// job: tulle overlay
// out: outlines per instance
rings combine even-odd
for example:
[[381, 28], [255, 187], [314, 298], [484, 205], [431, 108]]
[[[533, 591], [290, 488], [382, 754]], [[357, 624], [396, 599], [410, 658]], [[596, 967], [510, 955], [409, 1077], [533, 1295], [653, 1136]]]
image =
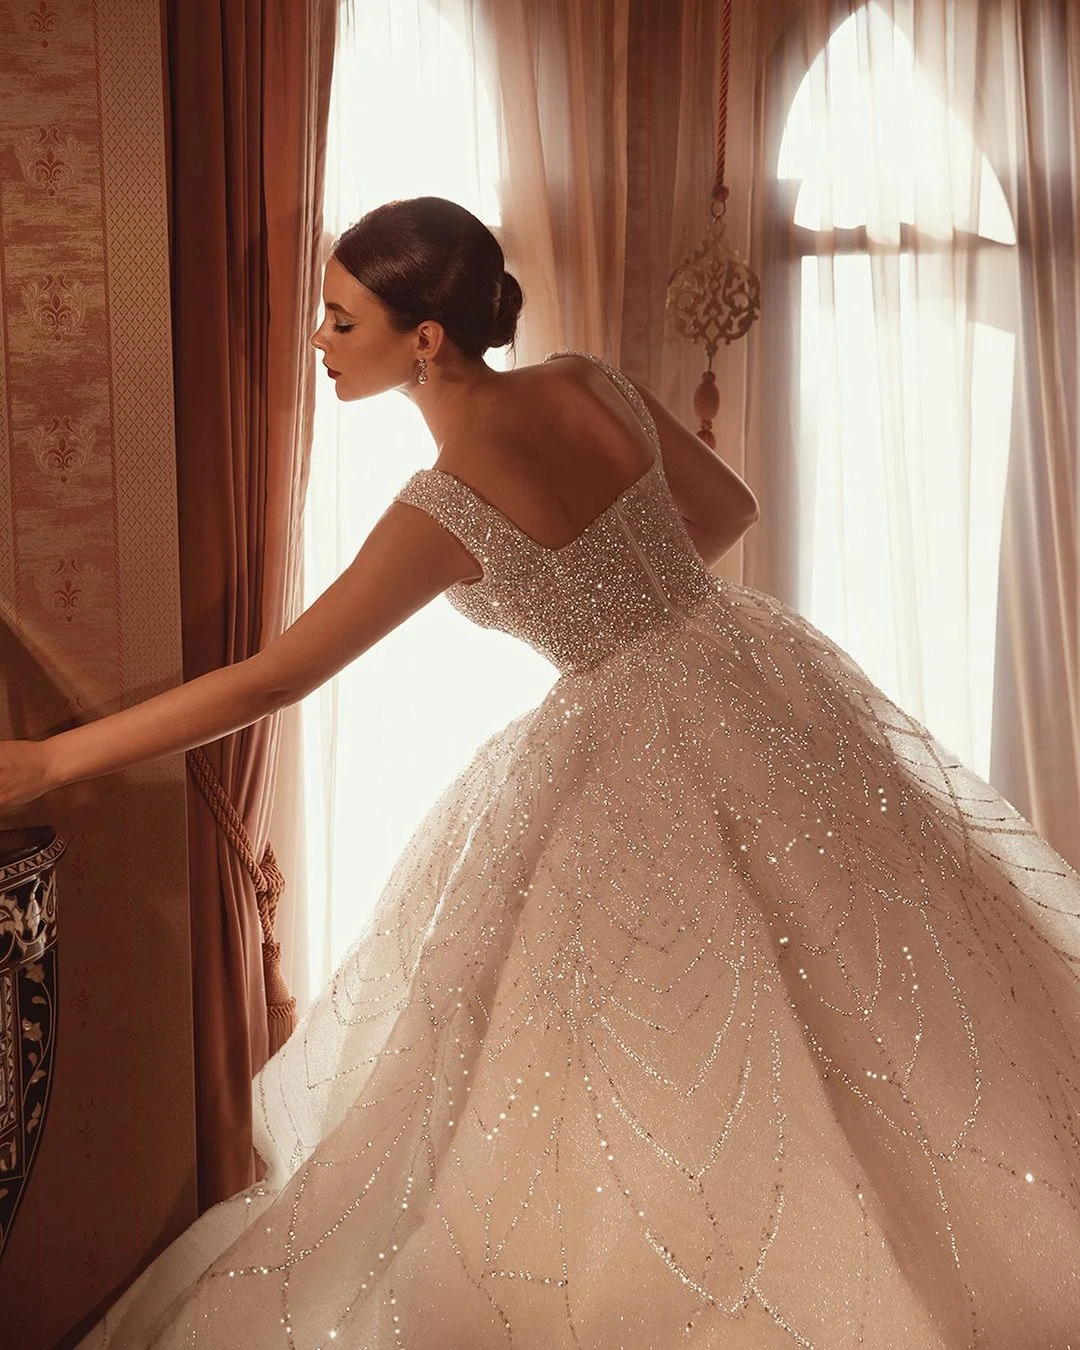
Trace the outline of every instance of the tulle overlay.
[[[1014, 809], [884, 696], [840, 649], [780, 602], [700, 570], [693, 588], [600, 658], [568, 662], [545, 700], [485, 743], [416, 829], [363, 932], [292, 1037], [254, 1081], [257, 1147], [269, 1166], [266, 1181], [205, 1214], [121, 1298], [84, 1346], [482, 1347], [699, 1348], [998, 1347], [1080, 1348], [1080, 979], [1080, 880]], [[666, 509], [662, 476], [625, 501], [601, 530]]]

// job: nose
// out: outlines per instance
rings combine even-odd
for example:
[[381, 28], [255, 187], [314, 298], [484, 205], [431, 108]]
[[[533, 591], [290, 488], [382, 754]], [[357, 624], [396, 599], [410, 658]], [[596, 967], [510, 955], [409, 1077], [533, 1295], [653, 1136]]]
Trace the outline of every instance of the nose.
[[324, 341], [320, 340], [320, 329], [316, 329], [309, 337], [308, 342], [318, 350], [322, 350], [326, 347]]

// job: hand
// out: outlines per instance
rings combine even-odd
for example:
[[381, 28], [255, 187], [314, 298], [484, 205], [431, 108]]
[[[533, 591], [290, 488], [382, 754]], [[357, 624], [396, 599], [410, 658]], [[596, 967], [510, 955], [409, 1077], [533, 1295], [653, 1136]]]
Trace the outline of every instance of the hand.
[[0, 741], [0, 812], [19, 806], [40, 796], [53, 786], [49, 779], [48, 766], [48, 753], [44, 742], [28, 741]]

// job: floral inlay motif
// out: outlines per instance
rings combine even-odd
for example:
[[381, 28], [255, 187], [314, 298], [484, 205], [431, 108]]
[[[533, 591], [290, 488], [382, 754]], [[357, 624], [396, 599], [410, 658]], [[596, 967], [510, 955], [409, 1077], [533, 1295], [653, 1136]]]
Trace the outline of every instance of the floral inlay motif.
[[[34, 880], [24, 896], [11, 893], [0, 893], [0, 958], [7, 963], [16, 953], [19, 960], [36, 960], [44, 950], [55, 924], [55, 890], [50, 879], [43, 877]], [[23, 1031], [25, 1036], [35, 1040], [35, 1027], [24, 1020]], [[40, 1028], [37, 1028], [36, 1038], [40, 1040]]]

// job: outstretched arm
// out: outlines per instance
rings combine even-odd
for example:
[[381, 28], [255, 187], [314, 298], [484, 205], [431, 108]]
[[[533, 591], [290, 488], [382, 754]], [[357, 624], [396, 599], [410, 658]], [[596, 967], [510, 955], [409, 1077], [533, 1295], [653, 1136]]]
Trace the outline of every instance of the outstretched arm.
[[252, 723], [310, 693], [455, 582], [476, 576], [480, 568], [462, 544], [430, 516], [406, 503], [394, 501], [383, 513], [350, 566], [282, 635], [252, 657], [211, 672], [115, 714], [38, 742], [0, 742], [0, 811], [19, 805], [64, 784], [97, 776], [209, 742]]

